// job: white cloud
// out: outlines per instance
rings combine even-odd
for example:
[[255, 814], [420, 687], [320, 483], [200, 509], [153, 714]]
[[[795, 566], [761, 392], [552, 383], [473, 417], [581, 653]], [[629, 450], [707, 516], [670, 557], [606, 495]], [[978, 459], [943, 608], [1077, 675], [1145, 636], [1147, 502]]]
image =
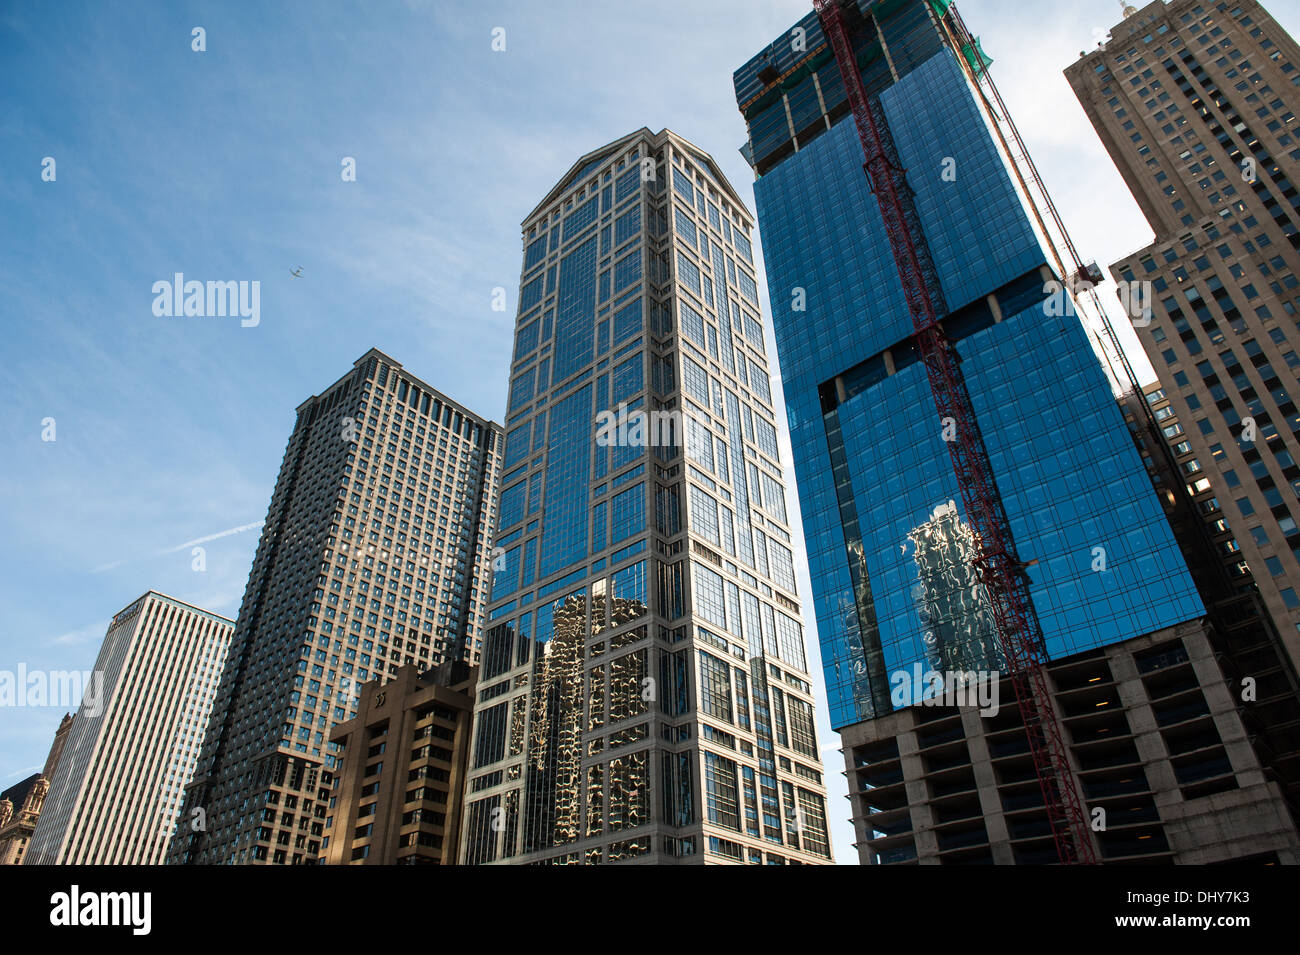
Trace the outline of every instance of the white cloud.
[[43, 641], [43, 645], [50, 646], [78, 646], [100, 640], [106, 635], [111, 620], [103, 620], [69, 631]]

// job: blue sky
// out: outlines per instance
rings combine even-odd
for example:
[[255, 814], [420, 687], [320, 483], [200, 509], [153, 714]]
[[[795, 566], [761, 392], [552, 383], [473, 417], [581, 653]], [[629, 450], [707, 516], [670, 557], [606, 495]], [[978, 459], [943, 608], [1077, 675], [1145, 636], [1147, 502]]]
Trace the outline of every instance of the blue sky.
[[[382, 348], [420, 377], [484, 415], [502, 418], [521, 250], [518, 224], [578, 156], [641, 126], [671, 128], [713, 154], [752, 209], [752, 175], [736, 151], [746, 134], [732, 95], [731, 72], [804, 14], [802, 0], [611, 3], [0, 3], [0, 222], [0, 304], [5, 360], [0, 366], [0, 541], [0, 669], [90, 669], [111, 615], [150, 587], [229, 616], [236, 614], [257, 539], [256, 526], [206, 542], [207, 571], [193, 572], [188, 542], [262, 521], [298, 403], [338, 379], [370, 346]], [[1119, 16], [1118, 4], [1040, 1], [1032, 23], [1019, 0], [964, 0], [962, 14], [994, 60], [994, 75], [1085, 257], [1107, 263], [1151, 241], [1151, 235], [1060, 73]], [[261, 322], [246, 329], [237, 318], [154, 317], [152, 284], [179, 271], [194, 279], [261, 281]], [[0, 712], [0, 789], [40, 767], [63, 710], [2, 708]], [[835, 736], [822, 727], [833, 820], [848, 815]], [[836, 826], [838, 860], [852, 862], [851, 830]], [[509, 313], [489, 307], [497, 286], [508, 289]], [[356, 158], [357, 182], [341, 181], [342, 158]], [[207, 52], [191, 51], [191, 29], [205, 28]], [[57, 161], [57, 181], [40, 179], [46, 156]], [[506, 51], [491, 49], [494, 27], [505, 28]], [[42, 441], [43, 419], [55, 418], [56, 441]], [[1294, 33], [1296, 9], [1273, 11]]]

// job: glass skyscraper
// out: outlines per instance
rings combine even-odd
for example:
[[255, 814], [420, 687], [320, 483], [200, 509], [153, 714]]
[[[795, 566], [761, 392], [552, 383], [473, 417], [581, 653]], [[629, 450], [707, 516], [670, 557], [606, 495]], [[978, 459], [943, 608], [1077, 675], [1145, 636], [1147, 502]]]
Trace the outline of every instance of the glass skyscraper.
[[671, 132], [642, 129], [581, 157], [523, 223], [523, 262], [510, 384], [492, 591], [480, 669], [461, 861], [584, 864], [622, 862], [816, 863], [830, 861], [823, 786], [803, 640], [751, 240], [752, 216], [708, 155]]
[[[985, 593], [968, 568], [970, 529], [912, 326], [835, 59], [813, 13], [735, 73], [736, 96], [751, 135], [743, 150], [759, 177], [755, 186], [832, 720], [837, 729], [892, 713], [891, 675], [921, 668], [999, 669], [996, 636]], [[960, 362], [1044, 636], [1048, 658], [1060, 658], [1198, 618], [1203, 609], [1083, 327], [1061, 288], [975, 82], [988, 63], [978, 45], [958, 31], [945, 2], [862, 0], [848, 5], [864, 87], [877, 104], [887, 142], [911, 186], [918, 242], [935, 266], [932, 294]]]

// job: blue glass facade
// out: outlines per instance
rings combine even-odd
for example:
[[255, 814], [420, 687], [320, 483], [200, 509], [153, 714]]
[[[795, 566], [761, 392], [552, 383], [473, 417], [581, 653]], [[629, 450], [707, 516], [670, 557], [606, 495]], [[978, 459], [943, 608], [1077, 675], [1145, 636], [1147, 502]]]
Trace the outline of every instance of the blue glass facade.
[[709, 158], [677, 136], [641, 130], [581, 161], [525, 222], [520, 300], [510, 386], [494, 574], [480, 674], [462, 862], [484, 863], [502, 860], [571, 864], [667, 859], [773, 863], [831, 860], [810, 680], [803, 645], [780, 458], [749, 234], [753, 219]]
[[[832, 721], [837, 728], [891, 712], [888, 675], [914, 667], [998, 669], [999, 657], [987, 597], [969, 572], [970, 534], [923, 364], [908, 341], [912, 328], [852, 120], [842, 117], [798, 136], [799, 148], [783, 156], [770, 145], [755, 187]], [[943, 46], [892, 83], [874, 83], [937, 274], [949, 336], [955, 343], [1019, 554], [1025, 562], [1048, 653], [1054, 658], [1126, 639], [1202, 615], [1204, 611], [1081, 323], [1050, 295], [1046, 256], [957, 56]], [[784, 105], [779, 98], [768, 109], [746, 113], [752, 129], [777, 142], [768, 113]]]

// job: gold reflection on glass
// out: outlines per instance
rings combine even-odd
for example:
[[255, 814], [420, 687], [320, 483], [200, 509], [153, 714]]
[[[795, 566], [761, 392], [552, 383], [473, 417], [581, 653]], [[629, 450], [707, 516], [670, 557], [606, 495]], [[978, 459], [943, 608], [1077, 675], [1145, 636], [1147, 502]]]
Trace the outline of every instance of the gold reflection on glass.
[[610, 665], [610, 722], [614, 723], [642, 714], [648, 709], [646, 695], [648, 688], [644, 681], [647, 674], [647, 650], [643, 648], [613, 659]]
[[648, 753], [643, 751], [612, 759], [609, 764], [609, 828], [611, 832], [632, 828], [643, 824], [646, 820], [646, 808], [648, 785], [646, 769]]
[[614, 862], [643, 855], [650, 851], [650, 838], [642, 838], [612, 843], [609, 847], [608, 862]]
[[648, 612], [646, 604], [640, 600], [631, 600], [614, 596], [612, 601], [611, 614], [611, 627], [616, 627], [640, 618]]
[[615, 635], [610, 639], [611, 651], [616, 651], [633, 644], [642, 639], [647, 635], [647, 629], [644, 625]]
[[588, 723], [587, 728], [589, 732], [603, 727], [605, 720], [605, 666], [598, 666], [587, 672], [588, 688], [587, 692], [589, 708]]
[[519, 789], [512, 789], [505, 794], [505, 822], [503, 836], [502, 857], [507, 858], [515, 855], [519, 813]]
[[645, 739], [648, 735], [649, 723], [641, 723], [614, 733], [610, 739], [610, 749], [618, 748]]
[[586, 836], [599, 835], [603, 830], [604, 791], [603, 784], [603, 765], [598, 763], [588, 767], [587, 780], [587, 813]]
[[512, 707], [509, 752], [511, 757], [519, 755], [523, 750], [525, 731], [527, 707], [527, 697], [522, 695], [513, 700]]
[[587, 603], [584, 591], [578, 591], [554, 602], [552, 638], [539, 646], [529, 734], [527, 816], [525, 824], [525, 852], [568, 843], [578, 838], [581, 824], [580, 769], [584, 708], [583, 649], [587, 635]]
[[592, 637], [598, 635], [606, 629], [605, 623], [608, 583], [607, 578], [603, 577], [592, 583], [591, 628]]

